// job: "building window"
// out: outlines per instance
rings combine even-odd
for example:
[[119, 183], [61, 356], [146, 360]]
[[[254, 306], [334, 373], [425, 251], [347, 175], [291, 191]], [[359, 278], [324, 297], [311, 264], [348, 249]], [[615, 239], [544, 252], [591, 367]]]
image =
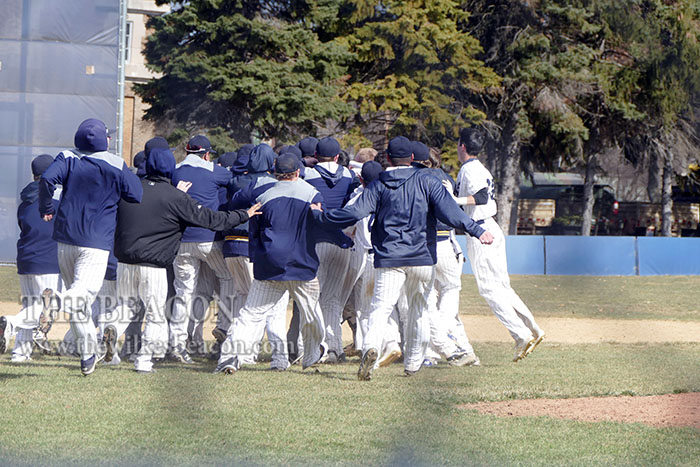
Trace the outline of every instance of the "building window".
[[125, 63], [130, 63], [131, 51], [132, 38], [133, 26], [133, 21], [126, 21], [125, 42]]

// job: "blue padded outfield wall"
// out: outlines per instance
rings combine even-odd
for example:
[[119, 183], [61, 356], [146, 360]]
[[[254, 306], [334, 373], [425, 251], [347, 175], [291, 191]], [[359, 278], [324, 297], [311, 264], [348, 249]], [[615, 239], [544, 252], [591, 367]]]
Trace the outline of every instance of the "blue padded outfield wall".
[[[508, 268], [510, 274], [591, 275], [599, 276], [618, 275], [622, 276], [645, 275], [700, 275], [700, 238], [634, 237], [531, 236], [507, 236], [506, 241]], [[458, 241], [466, 253], [466, 238], [459, 235]], [[463, 273], [468, 274], [472, 273], [469, 261], [464, 264]]]

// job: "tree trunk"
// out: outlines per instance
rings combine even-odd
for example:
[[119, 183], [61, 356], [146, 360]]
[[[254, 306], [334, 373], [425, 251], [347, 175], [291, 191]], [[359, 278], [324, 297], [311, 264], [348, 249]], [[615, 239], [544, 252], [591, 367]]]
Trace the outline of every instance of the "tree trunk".
[[594, 194], [595, 176], [597, 156], [596, 154], [591, 154], [587, 160], [586, 167], [583, 191], [583, 208], [582, 217], [581, 236], [590, 236], [592, 224], [594, 201], [595, 201]]
[[673, 204], [672, 199], [672, 193], [673, 173], [672, 160], [673, 156], [670, 150], [666, 149], [663, 152], [664, 158], [663, 162], [662, 193], [661, 199], [662, 207], [662, 220], [661, 235], [665, 237], [670, 237], [672, 234], [672, 208]]
[[648, 179], [647, 188], [647, 192], [650, 203], [657, 203], [661, 201], [660, 197], [661, 187], [662, 164], [656, 147], [652, 147], [647, 149], [649, 157]]
[[521, 158], [519, 141], [513, 133], [514, 125], [509, 125], [505, 135], [507, 144], [502, 163], [502, 176], [497, 205], [498, 222], [502, 230], [509, 235], [517, 234], [517, 224], [516, 229], [512, 230], [511, 223], [511, 214], [513, 205], [515, 201], [515, 195], [517, 187], [518, 174]]

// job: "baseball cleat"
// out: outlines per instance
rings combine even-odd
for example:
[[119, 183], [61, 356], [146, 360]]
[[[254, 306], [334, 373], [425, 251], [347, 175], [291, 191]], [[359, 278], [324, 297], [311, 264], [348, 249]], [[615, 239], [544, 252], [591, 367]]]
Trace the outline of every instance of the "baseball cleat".
[[233, 373], [237, 371], [236, 367], [238, 363], [236, 360], [236, 357], [232, 357], [218, 363], [216, 369], [215, 367], [214, 373], [220, 373], [228, 375], [232, 375]]
[[425, 358], [422, 364], [423, 367], [433, 367], [438, 365], [438, 363], [437, 359], [433, 358]]
[[532, 337], [529, 340], [517, 341], [515, 345], [515, 350], [513, 360], [513, 362], [517, 362], [526, 356], [528, 352], [527, 352], [530, 347], [534, 344], [536, 338]]
[[458, 366], [458, 367], [474, 365], [479, 365], [480, 363], [479, 358], [473, 353], [461, 352], [453, 355], [447, 358], [448, 363], [453, 366]]
[[299, 355], [291, 361], [291, 365], [296, 365], [301, 363], [303, 359], [304, 355], [302, 351], [301, 353], [297, 354]]
[[134, 369], [134, 370], [136, 373], [145, 375], [157, 373], [155, 369], [146, 370], [138, 369]]
[[526, 356], [533, 352], [536, 347], [541, 343], [545, 336], [545, 332], [543, 330], [539, 329], [536, 333], [535, 331], [534, 343], [528, 348], [526, 352]]
[[358, 370], [358, 379], [362, 381], [367, 381], [371, 380], [371, 375], [378, 357], [378, 352], [375, 348], [370, 348], [363, 356], [360, 366]]
[[378, 367], [386, 367], [392, 364], [402, 356], [402, 353], [400, 349], [393, 349], [382, 356], [378, 363]]
[[302, 359], [302, 371], [308, 369], [306, 368], [314, 367], [325, 360], [324, 358], [328, 352], [327, 347], [323, 344], [322, 343], [319, 347], [320, 351], [320, 357], [314, 362], [306, 365]]
[[113, 325], [109, 325], [105, 327], [103, 339], [103, 343], [105, 350], [103, 361], [108, 363], [111, 362], [115, 354], [116, 349], [117, 333], [116, 329]]
[[7, 325], [7, 320], [4, 316], [0, 316], [0, 354], [3, 354], [6, 350], [7, 344], [5, 336], [5, 332]]
[[357, 357], [355, 356], [361, 357], [362, 355], [361, 351], [356, 349], [353, 343], [351, 343], [344, 347], [343, 351], [347, 356], [348, 357]]
[[192, 364], [193, 362], [192, 358], [190, 356], [187, 352], [186, 350], [179, 351], [173, 350], [172, 354], [171, 352], [171, 357], [176, 361], [185, 364]]
[[220, 345], [226, 340], [227, 336], [227, 334], [222, 330], [218, 328], [214, 328], [211, 333], [219, 345]]
[[32, 340], [43, 352], [48, 353], [51, 349], [46, 335], [38, 329], [33, 330], [32, 335]]
[[46, 337], [51, 328], [56, 314], [60, 309], [60, 298], [52, 289], [48, 288], [42, 292], [41, 296], [43, 307], [42, 313], [39, 318], [39, 329]]
[[89, 358], [85, 360], [81, 360], [80, 364], [81, 366], [81, 372], [84, 376], [88, 376], [90, 374], [94, 372], [96, 363], [97, 360], [95, 355], [94, 355]]
[[411, 370], [405, 369], [404, 371], [404, 375], [405, 377], [409, 377], [413, 376], [418, 373], [419, 370]]

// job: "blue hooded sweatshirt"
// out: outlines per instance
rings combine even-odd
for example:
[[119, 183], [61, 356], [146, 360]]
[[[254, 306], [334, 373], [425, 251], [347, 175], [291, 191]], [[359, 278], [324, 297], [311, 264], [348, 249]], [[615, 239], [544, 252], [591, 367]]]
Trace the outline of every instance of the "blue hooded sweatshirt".
[[[323, 209], [337, 209], [345, 206], [354, 191], [360, 184], [354, 173], [345, 167], [338, 165], [333, 173], [319, 163], [313, 168], [306, 171], [305, 181], [309, 183], [320, 192], [323, 198]], [[343, 233], [341, 229], [335, 229], [326, 228], [316, 231], [317, 243], [325, 242], [334, 244], [342, 248], [350, 248], [353, 244], [352, 240]]]
[[436, 224], [438, 219], [455, 228], [460, 228], [476, 238], [484, 234], [484, 229], [465, 214], [449, 195], [436, 176], [425, 170], [418, 170], [413, 167], [401, 167], [382, 172], [377, 180], [369, 184], [354, 204], [341, 209], [324, 211], [313, 211], [314, 218], [322, 224], [330, 224], [344, 228], [373, 213], [375, 217], [371, 229], [375, 268], [434, 265], [437, 261], [436, 250]]
[[[62, 243], [84, 247], [95, 248], [109, 251], [113, 247], [116, 224], [117, 205], [120, 199], [136, 203], [140, 202], [142, 195], [140, 179], [132, 173], [124, 160], [107, 151], [107, 138], [105, 125], [98, 120], [90, 119], [81, 124], [75, 136], [76, 149], [59, 153], [40, 179], [39, 198], [39, 210], [41, 215], [55, 214], [55, 221], [53, 239]], [[62, 197], [58, 210], [54, 208], [52, 198], [57, 185], [63, 185]]]
[[[268, 144], [260, 144], [254, 148], [248, 157], [248, 161], [244, 169], [243, 174], [234, 176], [233, 180], [229, 186], [229, 199], [233, 197], [236, 193], [252, 184], [255, 184], [260, 178], [264, 177], [269, 178], [270, 182], [276, 182], [275, 178], [270, 178], [270, 173], [273, 168], [275, 157], [274, 151]], [[238, 226], [232, 230], [224, 233], [225, 242], [223, 247], [224, 257], [249, 256], [248, 222]]]
[[[21, 202], [18, 208], [17, 217], [20, 230], [20, 236], [17, 242], [17, 266], [18, 274], [60, 274], [57, 258], [57, 242], [52, 237], [54, 226], [54, 220], [46, 222], [40, 217], [38, 208], [39, 192], [39, 182], [35, 181], [28, 184], [22, 191], [20, 195]], [[53, 199], [54, 210], [58, 208], [59, 200]]]
[[288, 281], [294, 280], [305, 281], [315, 279], [319, 263], [315, 250], [315, 242], [312, 225], [313, 221], [310, 204], [322, 202], [321, 196], [311, 185], [300, 179], [293, 181], [279, 181], [269, 176], [262, 177], [234, 195], [230, 203], [231, 210], [247, 208], [258, 202], [262, 203], [261, 215], [253, 217], [249, 222], [250, 258], [254, 265], [254, 276], [256, 280], [265, 280]]
[[[191, 197], [197, 201], [203, 206], [213, 210], [218, 210], [221, 204], [220, 195], [221, 189], [227, 187], [231, 180], [233, 174], [228, 170], [210, 161], [206, 161], [195, 154], [188, 154], [184, 160], [176, 166], [172, 179], [173, 185], [177, 185], [181, 181], [187, 181], [193, 183], [187, 193]], [[210, 230], [198, 227], [188, 227], [182, 237], [181, 242], [196, 242], [201, 243], [215, 241], [215, 232]]]

